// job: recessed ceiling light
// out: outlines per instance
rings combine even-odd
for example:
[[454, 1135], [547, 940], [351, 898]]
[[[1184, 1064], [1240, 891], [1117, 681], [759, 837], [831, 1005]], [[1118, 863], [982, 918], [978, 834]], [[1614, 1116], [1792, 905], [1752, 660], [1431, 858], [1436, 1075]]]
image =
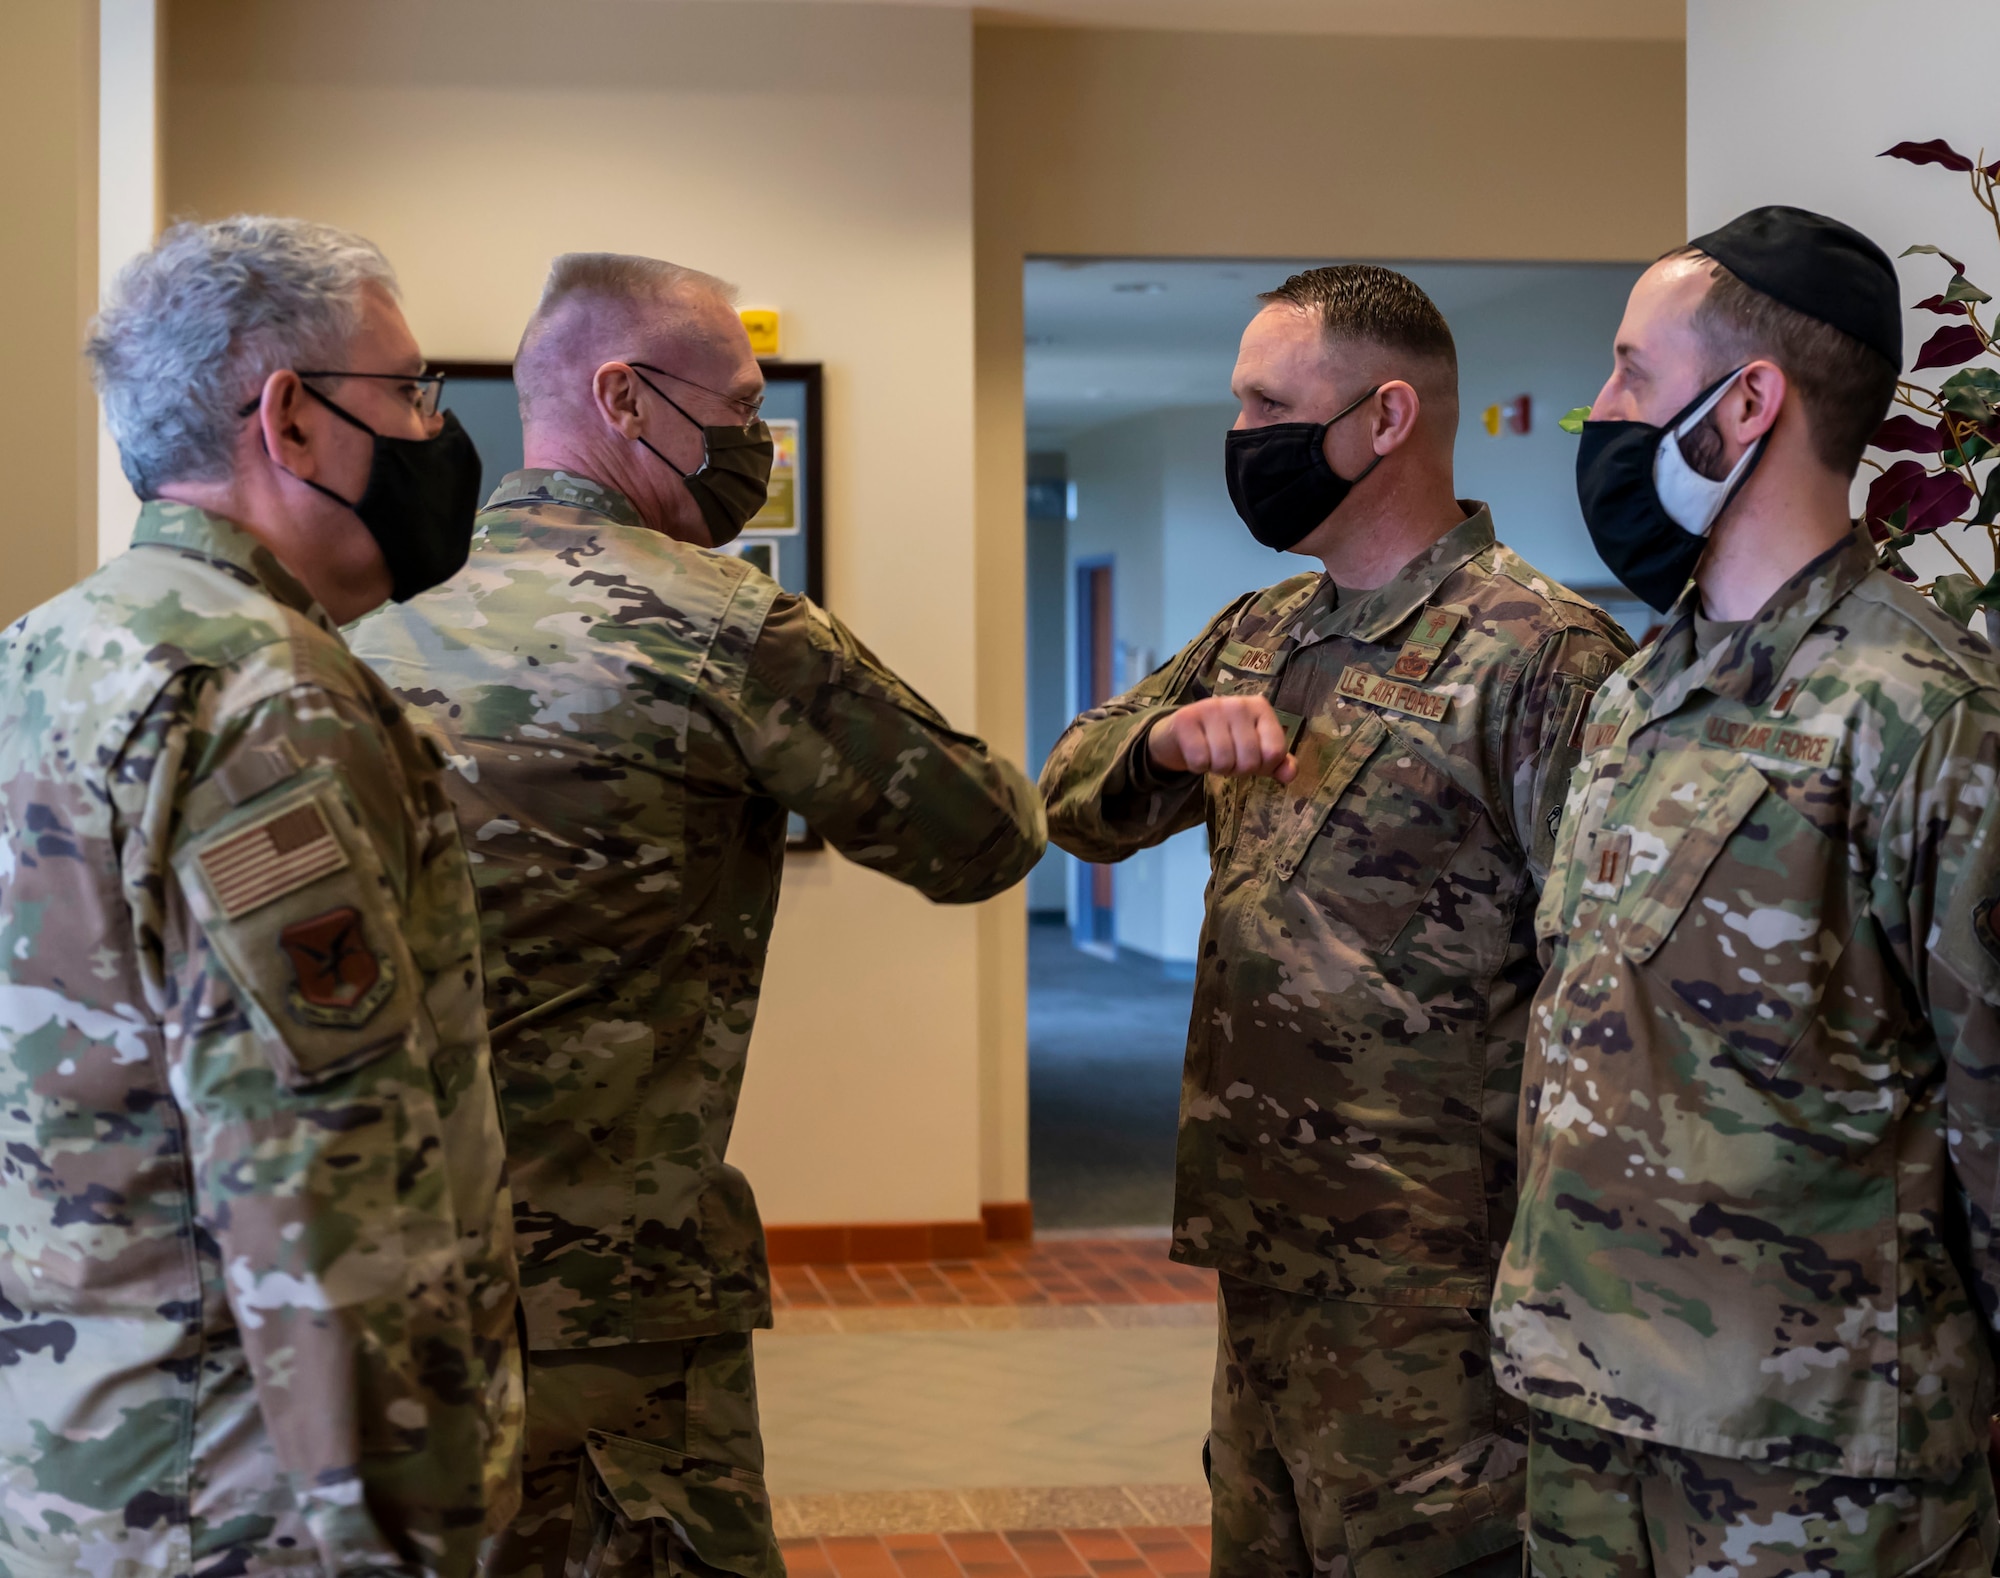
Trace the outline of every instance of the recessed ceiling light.
[[1164, 293], [1167, 287], [1162, 283], [1154, 281], [1115, 282], [1112, 287], [1113, 292], [1134, 295], [1152, 295]]

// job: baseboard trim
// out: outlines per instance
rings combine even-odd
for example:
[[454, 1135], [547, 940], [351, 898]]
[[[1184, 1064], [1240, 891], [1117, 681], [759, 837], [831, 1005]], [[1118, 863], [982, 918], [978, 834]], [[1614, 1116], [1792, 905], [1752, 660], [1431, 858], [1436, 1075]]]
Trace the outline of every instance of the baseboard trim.
[[974, 1258], [984, 1254], [991, 1244], [1032, 1242], [1033, 1235], [1033, 1206], [1026, 1201], [985, 1204], [980, 1220], [892, 1223], [867, 1223], [766, 1226], [765, 1232], [769, 1261], [776, 1265], [872, 1263]]
[[1032, 1202], [1026, 1200], [1015, 1202], [993, 1202], [982, 1205], [982, 1219], [988, 1243], [1030, 1243], [1034, 1236], [1034, 1218]]

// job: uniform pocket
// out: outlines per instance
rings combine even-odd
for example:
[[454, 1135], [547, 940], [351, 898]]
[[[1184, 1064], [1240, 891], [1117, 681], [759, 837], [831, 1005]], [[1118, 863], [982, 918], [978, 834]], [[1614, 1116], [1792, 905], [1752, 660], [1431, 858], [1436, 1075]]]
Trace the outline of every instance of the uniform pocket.
[[591, 1578], [600, 1573], [690, 1574], [697, 1578], [723, 1573], [738, 1578], [783, 1578], [785, 1567], [775, 1539], [769, 1498], [763, 1476], [625, 1437], [592, 1430], [586, 1434], [586, 1460], [580, 1469], [566, 1572], [569, 1578]]
[[1403, 931], [1468, 833], [1479, 804], [1398, 731], [1371, 712], [1319, 776], [1320, 787], [1302, 821], [1292, 830], [1297, 849], [1278, 866], [1278, 875], [1299, 884], [1317, 908], [1358, 935], [1371, 950], [1385, 949]]
[[1352, 1578], [1439, 1578], [1520, 1543], [1525, 1500], [1525, 1455], [1519, 1442], [1495, 1433], [1470, 1443], [1446, 1461], [1396, 1482], [1371, 1488], [1344, 1499], [1341, 1510]]
[[1629, 830], [1630, 888], [1620, 903], [1619, 948], [1754, 1064], [1774, 1066], [1788, 1056], [1815, 1018], [1831, 972], [1845, 947], [1854, 919], [1839, 847], [1776, 791], [1754, 764], [1744, 761], [1730, 769], [1671, 837], [1642, 826]]

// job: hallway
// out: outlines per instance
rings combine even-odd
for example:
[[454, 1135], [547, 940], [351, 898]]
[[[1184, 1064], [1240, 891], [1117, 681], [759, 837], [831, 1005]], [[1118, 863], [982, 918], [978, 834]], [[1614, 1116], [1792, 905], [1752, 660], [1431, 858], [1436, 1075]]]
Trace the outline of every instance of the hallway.
[[1182, 1067], [1193, 982], [1167, 979], [1157, 963], [1130, 953], [1108, 960], [1075, 947], [1059, 918], [1037, 918], [1029, 927], [1030, 1184], [1038, 1228], [1057, 1231], [1135, 1227], [1167, 1228], [1171, 1221], [1174, 1148]]

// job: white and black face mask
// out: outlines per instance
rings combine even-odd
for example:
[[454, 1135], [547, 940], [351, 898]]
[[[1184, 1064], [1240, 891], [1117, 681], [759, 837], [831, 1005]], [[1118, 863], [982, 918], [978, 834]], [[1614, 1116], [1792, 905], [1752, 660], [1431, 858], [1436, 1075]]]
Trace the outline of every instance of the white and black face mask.
[[1656, 610], [1667, 611], [1679, 596], [1698, 562], [1708, 531], [1757, 466], [1769, 434], [1753, 443], [1723, 479], [1705, 477], [1689, 462], [1684, 447], [1744, 369], [1739, 367], [1708, 387], [1663, 426], [1634, 421], [1585, 421], [1577, 462], [1578, 496], [1585, 522], [1600, 556], [1622, 583]]

